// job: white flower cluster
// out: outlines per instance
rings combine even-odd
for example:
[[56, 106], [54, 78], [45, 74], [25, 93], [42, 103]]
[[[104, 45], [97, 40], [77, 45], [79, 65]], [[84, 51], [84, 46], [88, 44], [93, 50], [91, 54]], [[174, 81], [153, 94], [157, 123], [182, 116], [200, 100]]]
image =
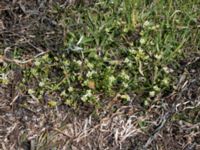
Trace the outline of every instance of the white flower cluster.
[[128, 64], [126, 65], [131, 68], [133, 65], [132, 61], [128, 58], [125, 58], [124, 63]]
[[82, 61], [79, 60], [75, 62], [78, 64], [76, 65], [81, 66], [82, 65]]
[[88, 68], [93, 69], [94, 68], [94, 64], [91, 63], [87, 60], [85, 60], [85, 62]]
[[97, 74], [97, 72], [92, 70], [93, 71], [88, 71], [86, 75], [89, 79], [90, 78], [95, 74]]
[[112, 83], [116, 80], [114, 76], [110, 76], [109, 78], [109, 82]]
[[128, 74], [124, 71], [122, 71], [121, 74], [121, 78], [127, 80], [131, 79], [130, 78]]
[[145, 21], [143, 25], [144, 28], [150, 28], [152, 30], [157, 30], [160, 26], [161, 25], [155, 24], [155, 26], [152, 22], [146, 21]]
[[143, 27], [147, 27], [151, 25], [152, 24], [148, 21], [145, 21], [143, 25]]
[[74, 90], [74, 88], [70, 86], [68, 89], [69, 92], [73, 92]]
[[92, 91], [91, 90], [87, 90], [85, 94], [81, 97], [81, 99], [83, 102], [87, 102], [92, 96]]
[[1, 79], [3, 84], [8, 84], [9, 82], [9, 80], [7, 74], [3, 73], [2, 72], [0, 79], [0, 81]]
[[136, 52], [136, 50], [134, 51], [133, 52], [135, 56], [135, 58], [137, 61], [140, 60], [145, 60], [149, 59], [149, 56], [145, 54], [144, 50], [143, 50], [140, 46]]

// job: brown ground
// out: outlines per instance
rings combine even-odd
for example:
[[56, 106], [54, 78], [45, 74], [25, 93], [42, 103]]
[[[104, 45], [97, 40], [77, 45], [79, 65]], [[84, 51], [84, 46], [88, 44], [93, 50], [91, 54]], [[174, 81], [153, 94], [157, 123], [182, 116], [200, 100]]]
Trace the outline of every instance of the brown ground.
[[[54, 109], [50, 108], [45, 104], [41, 104], [35, 101], [33, 97], [18, 92], [17, 87], [22, 79], [21, 69], [32, 66], [29, 63], [17, 64], [15, 69], [10, 71], [10, 83], [6, 86], [0, 85], [0, 149], [7, 150], [20, 149], [28, 150], [51, 149], [55, 147], [58, 149], [117, 149], [129, 149], [186, 150], [196, 150], [200, 149], [200, 82], [200, 54], [187, 54], [190, 56], [183, 61], [182, 66], [175, 74], [178, 78], [175, 90], [163, 97], [158, 95], [154, 104], [147, 111], [139, 105], [139, 99], [136, 95], [130, 104], [125, 106], [116, 106], [118, 110], [112, 114], [106, 107], [97, 118], [90, 116], [90, 108], [83, 107], [80, 112], [71, 109], [64, 105]], [[59, 17], [51, 13], [51, 2], [39, 1], [37, 3], [33, 0], [10, 1], [4, 0], [0, 2], [0, 54], [8, 60], [0, 58], [0, 68], [4, 62], [16, 64], [17, 62], [12, 60], [11, 55], [13, 49], [19, 48], [23, 50], [23, 59], [30, 59], [39, 53], [51, 50], [56, 51], [62, 44], [63, 38], [62, 28], [54, 19]], [[143, 128], [140, 127], [143, 120], [149, 120], [148, 125]], [[31, 107], [20, 107], [24, 101], [27, 101]], [[57, 1], [62, 5], [64, 1]], [[103, 114], [102, 112], [108, 112]]]

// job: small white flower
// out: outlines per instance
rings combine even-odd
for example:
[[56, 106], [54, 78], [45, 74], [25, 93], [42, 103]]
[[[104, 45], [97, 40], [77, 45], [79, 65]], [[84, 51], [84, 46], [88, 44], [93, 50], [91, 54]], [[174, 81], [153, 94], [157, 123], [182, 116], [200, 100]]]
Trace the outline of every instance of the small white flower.
[[158, 25], [154, 25], [154, 27], [153, 25], [151, 29], [153, 30], [157, 30], [160, 26]]
[[127, 63], [131, 62], [130, 61], [130, 59], [129, 58], [125, 58], [124, 62]]
[[155, 95], [155, 91], [150, 91], [149, 93], [150, 97], [154, 97]]
[[169, 85], [169, 81], [168, 78], [164, 78], [162, 81], [164, 85]]
[[80, 66], [82, 65], [82, 61], [78, 60], [78, 61], [75, 62]]
[[127, 81], [128, 80], [130, 79], [129, 75], [126, 74], [124, 77]]
[[46, 84], [43, 82], [39, 82], [39, 86], [42, 87]]
[[86, 75], [88, 78], [93, 77], [91, 76], [97, 73], [94, 71], [89, 71], [89, 73], [88, 71]]
[[153, 88], [155, 91], [160, 91], [160, 88], [159, 87], [155, 85]]
[[66, 92], [65, 91], [65, 90], [61, 92], [61, 96], [67, 96]]
[[109, 79], [110, 83], [113, 83], [115, 81], [115, 77], [114, 76], [110, 76]]
[[156, 25], [156, 28], [159, 28], [160, 26], [161, 25]]
[[88, 71], [86, 75], [88, 78], [92, 76], [92, 72], [90, 71], [89, 72]]
[[150, 22], [149, 21], [145, 21], [143, 25], [144, 27], [148, 27], [150, 24]]
[[85, 94], [85, 95], [82, 96], [81, 99], [84, 103], [85, 102], [91, 98], [92, 96], [92, 91], [91, 90], [87, 90]]
[[73, 92], [74, 90], [74, 88], [73, 87], [69, 87], [68, 90], [69, 92]]
[[123, 71], [122, 70], [121, 76], [123, 79], [128, 80], [130, 79], [129, 75], [127, 74]]
[[133, 64], [130, 62], [128, 63], [128, 67], [132, 67]]
[[130, 54], [135, 54], [136, 52], [136, 50], [134, 49], [129, 49]]
[[85, 102], [87, 101], [87, 96], [85, 95], [84, 94], [81, 98], [82, 101]]
[[136, 53], [136, 57], [140, 58], [144, 58], [145, 54], [143, 49], [141, 48], [140, 47]]
[[94, 69], [94, 65], [92, 63], [88, 63], [87, 66], [92, 69], [93, 67]]
[[32, 89], [29, 89], [28, 92], [30, 95], [34, 94], [36, 92]]
[[156, 54], [155, 57], [156, 59], [160, 60], [162, 57], [162, 55], [160, 54]]
[[3, 74], [2, 72], [1, 77], [3, 79], [7, 78], [7, 76], [4, 72]]
[[156, 44], [152, 41], [150, 41], [150, 45], [154, 45]]
[[143, 38], [141, 38], [140, 41], [141, 44], [145, 44], [146, 40]]
[[90, 97], [92, 96], [92, 91], [91, 90], [87, 90], [86, 93], [87, 96]]
[[64, 65], [68, 65], [69, 63], [68, 59], [67, 61], [66, 59], [64, 62]]
[[128, 88], [129, 84], [128, 86], [128, 83], [123, 82], [123, 84], [124, 88]]
[[36, 65], [34, 66], [40, 66], [41, 62], [38, 60], [36, 60], [34, 64]]
[[169, 73], [170, 71], [168, 67], [166, 66], [167, 67], [163, 67], [163, 70], [166, 72], [164, 73]]
[[42, 58], [43, 60], [47, 60], [49, 57], [49, 55], [47, 54], [43, 55]]
[[1, 79], [4, 84], [8, 84], [9, 82], [9, 80], [7, 74], [3, 73], [1, 75]]
[[165, 72], [166, 73], [170, 73], [174, 72], [174, 70], [170, 68], [166, 67], [163, 67], [163, 69]]

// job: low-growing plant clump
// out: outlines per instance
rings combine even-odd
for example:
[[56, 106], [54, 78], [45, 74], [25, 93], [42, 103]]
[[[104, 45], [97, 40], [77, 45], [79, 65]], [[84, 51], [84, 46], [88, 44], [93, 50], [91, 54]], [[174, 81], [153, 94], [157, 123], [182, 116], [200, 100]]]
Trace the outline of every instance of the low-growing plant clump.
[[[112, 142], [118, 146], [126, 148], [131, 147], [130, 140], [127, 147], [122, 144], [129, 136], [141, 140], [136, 136], [141, 132], [143, 137], [157, 127], [153, 135], [157, 133], [157, 129], [160, 130], [169, 119], [190, 121], [191, 125], [199, 122], [199, 116], [197, 114], [199, 107], [195, 108], [189, 114], [193, 119], [187, 119], [187, 112], [181, 109], [180, 113], [175, 113], [175, 108], [178, 109], [180, 98], [171, 102], [167, 98], [177, 92], [184, 93], [184, 89], [190, 81], [188, 76], [192, 70], [197, 72], [198, 68], [194, 69], [188, 68], [188, 65], [196, 63], [198, 59], [190, 60], [186, 56], [195, 53], [199, 56], [199, 44], [200, 35], [199, 30], [200, 24], [199, 17], [200, 13], [198, 0], [192, 2], [181, 1], [177, 2], [173, 1], [151, 1], [127, 0], [123, 1], [119, 0], [113, 1], [102, 0], [93, 2], [79, 3], [72, 5], [57, 3], [50, 4], [47, 8], [42, 11], [43, 17], [35, 20], [34, 14], [29, 14], [34, 23], [32, 25], [34, 30], [26, 30], [31, 34], [26, 37], [21, 37], [21, 41], [14, 38], [15, 43], [8, 47], [8, 41], [2, 40], [0, 55], [0, 77], [1, 89], [10, 89], [10, 95], [4, 96], [4, 99], [8, 98], [12, 107], [16, 103], [19, 110], [26, 109], [34, 114], [52, 111], [49, 116], [54, 116], [51, 123], [56, 121], [54, 119], [57, 110], [63, 107], [77, 113], [83, 114], [86, 108], [87, 113], [98, 120], [100, 120], [108, 114], [117, 113], [120, 109], [128, 108], [128, 112], [123, 113], [127, 115], [130, 111], [136, 116], [136, 121], [131, 120], [128, 115], [129, 120], [126, 125], [122, 124], [127, 121], [124, 117], [116, 119], [125, 121], [118, 126], [116, 121], [113, 121], [116, 127], [125, 126], [127, 130], [130, 126], [130, 130], [125, 136], [125, 131], [119, 135], [120, 130], [114, 128], [111, 122], [107, 122], [113, 127], [108, 136], [114, 135]], [[155, 137], [145, 138], [140, 139], [146, 141], [145, 147], [150, 146]], [[56, 128], [52, 124], [53, 131], [59, 132], [65, 136], [64, 130]], [[3, 32], [10, 31], [11, 26], [5, 25]], [[78, 136], [73, 137], [78, 141], [83, 138]], [[134, 114], [133, 108], [139, 110], [139, 113]], [[142, 147], [133, 142], [133, 147]], [[194, 119], [192, 112], [194, 112], [198, 117]], [[186, 58], [189, 60], [186, 63], [181, 63]], [[20, 137], [21, 141], [26, 141], [26, 138]], [[134, 122], [134, 130], [132, 124], [128, 126], [130, 122]], [[73, 142], [69, 140], [68, 144], [73, 145]], [[19, 8], [23, 10], [22, 3]], [[24, 6], [24, 13], [28, 13], [26, 10]], [[30, 51], [30, 47], [36, 51]], [[63, 128], [65, 125], [57, 125]], [[5, 106], [9, 104], [6, 100]], [[94, 127], [101, 127], [102, 121], [100, 125]], [[200, 95], [196, 94], [195, 99]], [[161, 119], [157, 120], [156, 116]], [[25, 43], [29, 45], [22, 45]]]

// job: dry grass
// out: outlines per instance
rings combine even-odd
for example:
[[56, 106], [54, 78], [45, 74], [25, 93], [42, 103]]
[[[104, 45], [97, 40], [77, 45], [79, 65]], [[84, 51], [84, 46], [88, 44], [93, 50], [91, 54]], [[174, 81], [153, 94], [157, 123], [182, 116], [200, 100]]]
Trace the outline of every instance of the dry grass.
[[[75, 150], [98, 149], [102, 150], [133, 149], [139, 150], [143, 149], [172, 150], [196, 150], [200, 149], [200, 74], [200, 60], [199, 45], [193, 45], [193, 43], [186, 43], [184, 49], [185, 58], [179, 61], [179, 65], [173, 73], [176, 79], [173, 84], [173, 89], [164, 93], [160, 93], [155, 96], [149, 106], [145, 106], [141, 104], [142, 96], [135, 94], [131, 95], [131, 100], [124, 104], [115, 96], [111, 97], [109, 101], [106, 101], [104, 107], [97, 109], [93, 106], [89, 104], [83, 104], [77, 109], [64, 104], [53, 107], [49, 107], [48, 100], [56, 98], [58, 102], [62, 102], [59, 93], [55, 92], [44, 94], [44, 101], [42, 102], [30, 92], [23, 92], [20, 90], [23, 79], [23, 70], [33, 67], [34, 60], [52, 51], [56, 52], [64, 43], [63, 26], [58, 23], [56, 19], [61, 17], [54, 12], [52, 6], [55, 2], [52, 1], [28, 1], [22, 0], [12, 2], [0, 1], [0, 63], [1, 71], [6, 73], [8, 80], [7, 85], [1, 82], [0, 89], [0, 149], [5, 150], [23, 149], [24, 150], [48, 150], [46, 149], [66, 150], [70, 149]], [[72, 5], [75, 5], [75, 1], [60, 1], [56, 2], [62, 8], [68, 8]], [[25, 86], [25, 90], [29, 87], [36, 87], [37, 78], [29, 82], [30, 84]], [[80, 1], [86, 7], [93, 4], [89, 1]], [[18, 51], [22, 53], [18, 57]], [[198, 49], [192, 52], [191, 49]], [[198, 40], [198, 36], [193, 42]], [[11, 57], [14, 54], [16, 58]]]

